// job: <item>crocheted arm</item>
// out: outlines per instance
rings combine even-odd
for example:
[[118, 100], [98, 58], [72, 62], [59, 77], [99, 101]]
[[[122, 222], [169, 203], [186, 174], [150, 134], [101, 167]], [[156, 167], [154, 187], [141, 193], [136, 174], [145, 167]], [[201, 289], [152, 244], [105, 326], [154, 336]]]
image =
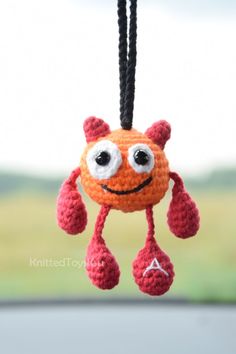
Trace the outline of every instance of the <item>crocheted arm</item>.
[[184, 239], [195, 235], [199, 228], [199, 224], [200, 220], [199, 213], [198, 209], [195, 203], [185, 189], [183, 181], [179, 175], [174, 172], [170, 172], [170, 178], [174, 181], [174, 185], [172, 191], [172, 198], [167, 215], [168, 219], [168, 224], [171, 231], [178, 237]]
[[57, 221], [60, 228], [61, 228], [69, 234], [74, 235], [81, 233], [85, 230], [87, 223], [87, 214], [86, 209], [80, 194], [77, 186], [76, 181], [80, 174], [80, 168], [73, 171], [68, 179], [62, 184], [57, 200]]

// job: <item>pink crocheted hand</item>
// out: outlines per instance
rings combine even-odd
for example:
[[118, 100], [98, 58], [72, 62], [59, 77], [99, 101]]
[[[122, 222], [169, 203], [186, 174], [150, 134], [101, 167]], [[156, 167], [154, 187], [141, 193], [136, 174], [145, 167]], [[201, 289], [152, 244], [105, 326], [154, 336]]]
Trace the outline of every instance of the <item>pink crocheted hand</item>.
[[170, 204], [167, 216], [168, 216], [168, 224], [170, 229], [177, 237], [182, 238], [187, 238], [195, 235], [199, 228], [199, 224], [200, 220], [198, 208], [197, 208], [195, 203], [190, 196], [186, 191], [184, 187], [183, 181], [177, 173], [171, 172], [170, 176], [175, 183], [172, 192], [172, 200]]
[[65, 231], [69, 234], [74, 235], [81, 233], [85, 230], [87, 223], [87, 214], [86, 209], [79, 192], [76, 184], [76, 180], [80, 174], [80, 168], [78, 168], [72, 172], [69, 178], [65, 181], [61, 187], [57, 201], [57, 217], [58, 225]]

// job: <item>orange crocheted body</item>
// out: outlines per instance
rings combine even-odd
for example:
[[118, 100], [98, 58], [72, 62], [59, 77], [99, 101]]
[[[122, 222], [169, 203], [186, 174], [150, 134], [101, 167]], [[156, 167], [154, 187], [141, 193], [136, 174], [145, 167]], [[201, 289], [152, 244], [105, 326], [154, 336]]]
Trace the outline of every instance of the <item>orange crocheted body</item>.
[[[131, 212], [144, 209], [148, 206], [157, 204], [164, 196], [168, 188], [169, 180], [169, 172], [168, 161], [162, 149], [145, 135], [133, 129], [129, 130], [118, 129], [103, 137], [96, 140], [96, 142], [90, 142], [87, 146], [82, 156], [80, 165], [81, 169], [81, 183], [85, 191], [93, 200], [102, 205], [108, 205], [115, 209], [125, 212]], [[101, 140], [109, 140], [118, 146], [122, 157], [122, 162], [116, 174], [108, 179], [97, 179], [92, 176], [89, 171], [86, 160], [87, 153], [92, 147], [96, 143]], [[154, 166], [150, 173], [136, 173], [129, 163], [127, 158], [128, 154], [128, 149], [135, 144], [146, 144], [152, 151], [154, 155]], [[134, 189], [150, 178], [150, 183], [144, 186], [141, 190], [127, 194], [115, 194], [103, 189], [101, 185], [105, 185], [111, 189], [120, 192]]]

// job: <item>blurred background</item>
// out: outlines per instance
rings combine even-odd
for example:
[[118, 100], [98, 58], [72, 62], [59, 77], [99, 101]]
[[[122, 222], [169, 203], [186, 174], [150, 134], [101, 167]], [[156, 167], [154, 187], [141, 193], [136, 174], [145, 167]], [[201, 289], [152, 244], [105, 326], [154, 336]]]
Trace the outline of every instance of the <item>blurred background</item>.
[[[84, 196], [89, 214], [89, 222], [86, 231], [78, 237], [69, 237], [56, 226], [55, 211], [56, 198], [60, 184], [78, 164], [85, 144], [82, 125], [85, 118], [92, 115], [106, 119], [113, 130], [119, 127], [118, 37], [116, 1], [100, 0], [43, 0], [39, 1], [21, 0], [0, 1], [0, 211], [0, 299], [5, 303], [12, 300], [43, 299], [126, 299], [155, 301], [140, 293], [132, 280], [131, 263], [144, 243], [146, 232], [146, 224], [143, 212], [124, 214], [114, 211], [109, 215], [104, 234], [108, 246], [117, 257], [122, 274], [119, 286], [109, 292], [102, 292], [91, 285], [84, 269], [85, 252], [92, 233], [98, 209], [97, 205]], [[187, 188], [199, 206], [201, 214], [201, 229], [197, 236], [186, 241], [175, 238], [168, 230], [166, 219], [170, 193], [154, 211], [157, 232], [157, 241], [174, 262], [176, 275], [174, 284], [162, 300], [174, 301], [179, 300], [194, 303], [236, 303], [236, 227], [235, 214], [236, 192], [236, 150], [235, 146], [236, 112], [236, 48], [235, 44], [236, 26], [236, 2], [229, 0], [139, 0], [138, 5], [138, 53], [134, 127], [143, 132], [156, 120], [167, 119], [172, 127], [172, 136], [165, 149], [171, 167], [185, 178]], [[226, 353], [233, 353], [232, 344]]]

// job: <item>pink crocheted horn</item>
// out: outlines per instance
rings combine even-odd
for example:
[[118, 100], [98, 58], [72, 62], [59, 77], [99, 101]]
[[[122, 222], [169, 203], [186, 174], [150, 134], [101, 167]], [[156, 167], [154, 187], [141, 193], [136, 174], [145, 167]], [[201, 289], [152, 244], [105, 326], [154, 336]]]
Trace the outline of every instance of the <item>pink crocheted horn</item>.
[[68, 179], [62, 184], [57, 201], [57, 221], [60, 228], [61, 228], [69, 234], [74, 235], [83, 232], [87, 224], [87, 214], [86, 209], [79, 192], [76, 184], [76, 180], [80, 174], [80, 168], [73, 171]]
[[169, 140], [171, 133], [171, 128], [170, 124], [166, 121], [165, 120], [161, 120], [159, 121], [154, 123], [151, 127], [146, 130], [145, 135], [146, 135], [155, 143], [160, 146], [162, 150], [163, 150], [167, 141], [168, 140]]
[[83, 126], [86, 139], [87, 143], [97, 140], [100, 136], [101, 137], [108, 135], [111, 132], [110, 129], [109, 125], [105, 122], [102, 119], [91, 116], [84, 121], [84, 125]]
[[198, 209], [195, 203], [185, 189], [183, 182], [181, 178], [177, 173], [171, 172], [170, 177], [174, 182], [174, 186], [172, 192], [172, 198], [167, 215], [168, 219], [168, 224], [170, 229], [177, 237], [182, 238], [187, 238], [195, 235], [199, 228], [200, 218]]

